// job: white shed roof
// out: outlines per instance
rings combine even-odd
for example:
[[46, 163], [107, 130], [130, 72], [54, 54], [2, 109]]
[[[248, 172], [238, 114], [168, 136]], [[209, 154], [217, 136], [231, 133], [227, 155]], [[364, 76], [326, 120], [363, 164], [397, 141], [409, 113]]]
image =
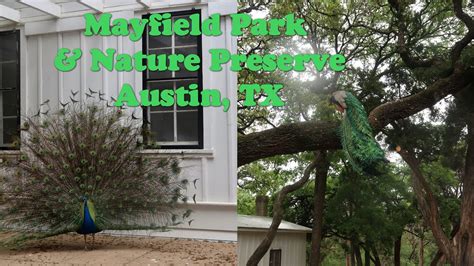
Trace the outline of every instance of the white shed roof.
[[[238, 229], [241, 230], [241, 229], [245, 230], [249, 229], [252, 230], [268, 230], [272, 222], [272, 218], [270, 217], [257, 216], [243, 215], [238, 215]], [[280, 231], [303, 232], [307, 233], [312, 231], [312, 229], [307, 227], [296, 224], [286, 221], [282, 220], [279, 226], [278, 230]]]

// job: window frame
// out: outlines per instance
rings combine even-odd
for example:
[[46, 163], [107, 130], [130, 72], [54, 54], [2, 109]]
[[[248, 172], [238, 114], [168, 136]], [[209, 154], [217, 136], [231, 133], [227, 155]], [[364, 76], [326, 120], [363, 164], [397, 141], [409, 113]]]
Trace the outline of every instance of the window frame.
[[[17, 47], [16, 45], [17, 53], [17, 65], [16, 69], [18, 74], [17, 79], [17, 135], [18, 139], [19, 137], [20, 142], [18, 146], [13, 146], [12, 143], [4, 144], [2, 139], [0, 146], [0, 150], [19, 150], [21, 143], [21, 128], [20, 130], [21, 122], [21, 66], [20, 68], [21, 60], [21, 43], [20, 45], [21, 40], [20, 29], [13, 29], [15, 30], [4, 31], [0, 31], [0, 36], [14, 34], [16, 35]], [[5, 132], [1, 131], [1, 137], [3, 138]], [[2, 115], [0, 119], [4, 120], [3, 111], [2, 109]], [[3, 108], [3, 101], [0, 107]], [[4, 125], [2, 120], [1, 124]]]
[[[282, 249], [271, 249], [269, 253], [269, 266], [281, 266], [282, 253]], [[278, 259], [279, 260], [275, 261], [275, 256], [274, 254], [278, 255]], [[272, 256], [273, 254], [273, 258]]]
[[[177, 77], [165, 78], [148, 78], [148, 70], [142, 72], [142, 90], [147, 88], [147, 83], [155, 81], [175, 81], [190, 79], [198, 79], [199, 102], [203, 101], [201, 94], [203, 87], [203, 68], [202, 45], [202, 34], [197, 37], [197, 55], [201, 58], [200, 67], [196, 77], [183, 77], [175, 78]], [[198, 126], [197, 131], [198, 135], [197, 144], [189, 145], [184, 145], [176, 144], [176, 142], [170, 142], [170, 144], [160, 144], [158, 149], [203, 149], [203, 107], [199, 105], [197, 109], [198, 117]], [[158, 12], [153, 14], [171, 13], [171, 18], [178, 16], [197, 14], [199, 14], [201, 19], [202, 14], [200, 9], [193, 9], [189, 10], [170, 12]], [[151, 124], [150, 117], [148, 117], [148, 111], [149, 107], [142, 106], [143, 120], [143, 129], [150, 130]], [[148, 54], [148, 32], [142, 36], [142, 52]], [[144, 147], [148, 149], [153, 149], [154, 147], [153, 143], [150, 143], [146, 135], [143, 135], [144, 141]], [[142, 14], [142, 19], [148, 19], [152, 13], [148, 13], [143, 15]], [[172, 112], [177, 114], [176, 109]], [[143, 63], [145, 64], [145, 59], [143, 59]], [[200, 23], [199, 27], [201, 27]]]

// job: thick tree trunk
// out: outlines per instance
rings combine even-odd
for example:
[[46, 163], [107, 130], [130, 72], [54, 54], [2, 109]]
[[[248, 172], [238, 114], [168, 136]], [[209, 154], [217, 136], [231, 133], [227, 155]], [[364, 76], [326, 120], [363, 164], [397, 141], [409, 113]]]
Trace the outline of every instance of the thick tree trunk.
[[356, 265], [355, 250], [353, 241], [349, 241], [350, 247], [350, 258], [351, 266], [355, 266]]
[[453, 241], [450, 241], [448, 237], [443, 232], [439, 222], [438, 205], [435, 200], [430, 187], [420, 170], [418, 160], [414, 157], [412, 153], [402, 149], [400, 154], [410, 167], [412, 169], [413, 183], [415, 194], [424, 218], [431, 229], [437, 245], [441, 252], [451, 264], [455, 266], [474, 265], [474, 112], [467, 114], [468, 133], [467, 138], [467, 151], [465, 163], [465, 169], [463, 177], [463, 189], [461, 211], [461, 219], [459, 229], [454, 237]]
[[437, 266], [443, 256], [443, 253], [442, 252], [438, 250], [438, 251], [435, 255], [435, 256], [432, 260], [430, 264], [430, 266]]
[[402, 236], [401, 235], [395, 240], [394, 245], [394, 266], [399, 266], [401, 265], [400, 256], [401, 248], [401, 244]]
[[326, 152], [321, 152], [320, 160], [318, 160], [316, 167], [316, 174], [314, 194], [314, 206], [313, 217], [312, 240], [312, 245], [310, 261], [310, 266], [315, 266], [320, 265], [322, 260], [321, 253], [321, 249], [323, 226], [323, 220], [324, 206], [326, 187], [327, 176], [329, 167], [329, 163], [327, 159]]
[[429, 184], [426, 180], [421, 171], [419, 162], [412, 152], [402, 148], [399, 153], [404, 160], [409, 166], [412, 171], [412, 177], [413, 187], [417, 201], [423, 216], [426, 222], [430, 227], [438, 247], [446, 256], [451, 262], [455, 261], [455, 256], [453, 246], [450, 240], [443, 231], [439, 220], [438, 205], [434, 197], [433, 193]]
[[315, 152], [315, 159], [311, 164], [307, 166], [301, 179], [290, 185], [285, 186], [278, 193], [275, 201], [273, 205], [273, 217], [272, 222], [268, 231], [265, 237], [251, 256], [247, 262], [247, 266], [257, 266], [260, 261], [267, 252], [270, 247], [277, 232], [279, 226], [281, 222], [283, 215], [283, 209], [282, 205], [285, 198], [287, 194], [295, 191], [303, 186], [308, 180], [312, 171], [313, 171], [316, 166], [317, 162], [320, 158], [321, 154], [320, 152]]
[[376, 249], [374, 248], [372, 248], [372, 253], [374, 256], [374, 262], [375, 266], [380, 266], [382, 265], [381, 262], [380, 258]]
[[356, 243], [358, 242], [354, 242], [353, 247], [353, 251], [355, 252], [353, 252], [355, 257], [356, 263], [357, 266], [362, 266], [363, 262], [362, 264], [362, 258], [360, 250], [360, 246]]
[[474, 265], [474, 112], [472, 112], [468, 115], [467, 122], [468, 127], [467, 144], [468, 145], [465, 164], [465, 171], [463, 179], [463, 192], [461, 210], [461, 220], [459, 230], [455, 236], [454, 241], [456, 252], [456, 265]]
[[364, 249], [365, 253], [364, 251], [364, 265], [366, 266], [370, 266], [370, 260], [371, 260], [370, 256], [370, 252], [366, 249]]

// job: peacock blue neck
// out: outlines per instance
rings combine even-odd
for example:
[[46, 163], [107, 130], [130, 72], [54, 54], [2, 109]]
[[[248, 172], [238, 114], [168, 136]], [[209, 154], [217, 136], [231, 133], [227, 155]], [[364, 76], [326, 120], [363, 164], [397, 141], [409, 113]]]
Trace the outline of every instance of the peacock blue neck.
[[90, 201], [85, 197], [84, 196], [83, 207], [83, 214], [82, 219], [81, 226], [77, 232], [80, 234], [91, 234], [96, 233], [100, 231], [97, 227], [94, 221], [94, 218], [89, 208]]

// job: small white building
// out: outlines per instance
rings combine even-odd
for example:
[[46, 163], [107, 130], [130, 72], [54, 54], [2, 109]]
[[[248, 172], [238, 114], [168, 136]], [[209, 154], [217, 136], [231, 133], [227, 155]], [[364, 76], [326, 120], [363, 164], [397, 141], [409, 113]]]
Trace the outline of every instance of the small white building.
[[[306, 265], [306, 244], [307, 234], [312, 232], [311, 228], [306, 227], [282, 220], [274, 240], [267, 253], [258, 264], [264, 266], [278, 266], [282, 265], [287, 266], [302, 266]], [[272, 217], [256, 216], [238, 215], [238, 251], [239, 265], [243, 266], [258, 246], [265, 236], [272, 222]]]
[[[191, 217], [193, 222], [159, 235], [175, 237], [237, 241], [236, 212], [237, 152], [237, 73], [231, 72], [229, 65], [219, 72], [210, 71], [209, 49], [226, 49], [233, 53], [237, 52], [237, 40], [230, 34], [231, 20], [229, 15], [237, 11], [237, 0], [9, 0], [0, 0], [0, 156], [18, 156], [20, 152], [11, 145], [14, 136], [19, 136], [20, 117], [35, 115], [40, 108], [46, 108], [42, 103], [49, 99], [48, 106], [53, 110], [57, 110], [61, 102], [68, 102], [73, 91], [77, 101], [86, 101], [89, 89], [102, 92], [106, 99], [117, 96], [124, 83], [129, 84], [138, 92], [146, 88], [154, 89], [173, 88], [190, 83], [200, 84], [200, 89], [219, 89], [222, 97], [227, 97], [232, 104], [227, 113], [220, 107], [206, 107], [180, 108], [176, 106], [156, 108], [135, 108], [136, 114], [149, 124], [152, 131], [157, 133], [152, 141], [160, 145], [160, 149], [148, 149], [143, 153], [152, 158], [171, 155], [182, 159], [182, 176], [191, 180], [197, 179], [196, 186], [191, 181], [188, 190], [190, 200], [195, 193], [196, 204], [190, 204], [194, 212]], [[141, 40], [134, 42], [124, 36], [84, 36], [85, 13], [93, 13], [99, 16], [103, 13], [111, 13], [113, 18], [143, 18], [156, 13], [171, 13], [172, 19], [185, 18], [197, 13], [202, 20], [218, 12], [221, 16], [221, 27], [223, 34], [215, 37], [144, 36]], [[108, 48], [116, 49], [118, 53], [134, 54], [140, 51], [146, 54], [202, 54], [200, 71], [131, 72], [107, 71], [92, 72], [90, 68], [91, 57], [90, 48], [98, 48], [105, 52]], [[69, 72], [59, 72], [54, 65], [54, 60], [59, 48], [81, 48], [83, 55], [76, 68]]]

